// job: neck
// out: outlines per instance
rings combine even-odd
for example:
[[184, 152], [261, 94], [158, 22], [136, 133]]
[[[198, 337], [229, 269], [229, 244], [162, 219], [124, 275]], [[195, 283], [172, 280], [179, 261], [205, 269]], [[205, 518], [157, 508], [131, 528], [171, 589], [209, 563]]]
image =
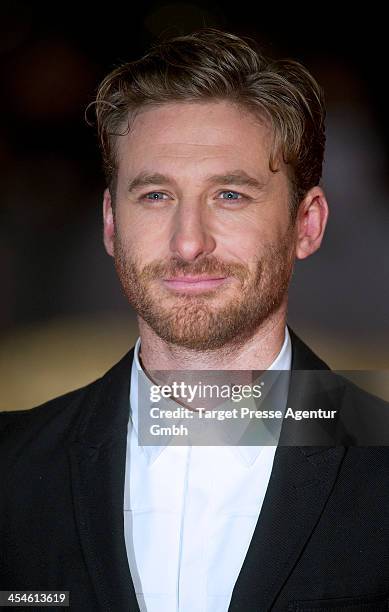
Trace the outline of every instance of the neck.
[[203, 370], [264, 370], [268, 368], [277, 356], [281, 349], [285, 338], [286, 312], [286, 303], [259, 327], [248, 341], [242, 345], [238, 342], [225, 346], [220, 349], [210, 350], [203, 352], [167, 343], [158, 336], [154, 332], [142, 318], [138, 317], [141, 342], [141, 358], [143, 367], [148, 370], [184, 370], [188, 369]]

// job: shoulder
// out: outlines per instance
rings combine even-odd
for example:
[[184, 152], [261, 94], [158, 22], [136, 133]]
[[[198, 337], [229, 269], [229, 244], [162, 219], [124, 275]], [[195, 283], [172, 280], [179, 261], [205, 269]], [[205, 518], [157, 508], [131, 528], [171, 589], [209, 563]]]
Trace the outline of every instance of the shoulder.
[[43, 434], [52, 440], [62, 432], [76, 424], [80, 416], [80, 411], [83, 400], [87, 394], [100, 386], [102, 378], [82, 387], [52, 399], [38, 406], [25, 410], [5, 411], [0, 413], [0, 446], [8, 446], [17, 442], [21, 445], [32, 441], [38, 437], [42, 439]]
[[292, 370], [330, 370], [329, 366], [296, 334], [292, 328], [288, 325], [288, 329], [291, 341], [292, 351]]
[[[292, 363], [294, 391], [293, 402], [297, 405], [302, 402], [308, 406], [312, 405], [335, 410], [338, 418], [332, 423], [336, 429], [332, 432], [338, 444], [353, 447], [384, 447], [381, 451], [377, 451], [378, 455], [389, 456], [389, 403], [383, 399], [359, 386], [362, 382], [362, 376], [355, 378], [345, 372], [340, 372], [333, 370], [304, 343], [288, 325], [292, 346]], [[324, 427], [320, 421], [320, 431], [327, 432], [329, 427]], [[372, 391], [375, 385], [370, 385]]]
[[8, 411], [0, 412], [0, 450], [8, 449], [14, 451], [17, 446], [21, 447], [25, 444], [32, 445], [35, 441], [40, 447], [46, 443], [52, 445], [57, 441], [72, 440], [80, 429], [90, 420], [97, 406], [112, 394], [121, 381], [128, 377], [128, 372], [131, 365], [133, 348], [127, 354], [101, 377], [82, 387], [52, 399], [38, 406], [25, 410]]
[[349, 380], [344, 380], [343, 385], [343, 391], [342, 404], [339, 416], [341, 426], [351, 443], [360, 446], [385, 446], [386, 451], [389, 455], [389, 403], [385, 400], [372, 393], [368, 392]]

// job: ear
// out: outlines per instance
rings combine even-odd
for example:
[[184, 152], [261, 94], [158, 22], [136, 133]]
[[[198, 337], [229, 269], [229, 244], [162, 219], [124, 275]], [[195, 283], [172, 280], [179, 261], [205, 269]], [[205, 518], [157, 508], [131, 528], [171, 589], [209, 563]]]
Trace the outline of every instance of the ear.
[[309, 190], [300, 204], [297, 216], [297, 232], [296, 255], [297, 259], [303, 259], [311, 255], [319, 249], [323, 238], [327, 222], [329, 211], [328, 206], [324, 192], [318, 185]]
[[112, 207], [112, 201], [110, 192], [107, 187], [104, 192], [103, 203], [103, 209], [104, 231], [103, 237], [104, 241], [105, 248], [107, 252], [110, 256], [114, 256], [114, 217]]

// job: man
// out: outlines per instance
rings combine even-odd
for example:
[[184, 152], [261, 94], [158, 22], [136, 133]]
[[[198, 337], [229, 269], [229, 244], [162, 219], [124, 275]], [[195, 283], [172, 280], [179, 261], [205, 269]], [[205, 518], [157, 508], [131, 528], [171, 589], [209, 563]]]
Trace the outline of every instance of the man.
[[[308, 71], [294, 60], [271, 61], [238, 36], [211, 28], [161, 43], [140, 60], [115, 69], [101, 84], [96, 101], [97, 121], [107, 180], [103, 203], [105, 248], [114, 261], [125, 294], [138, 315], [140, 336], [134, 348], [100, 380], [30, 411], [4, 413], [0, 460], [3, 467], [1, 589], [70, 591], [71, 610], [153, 611], [387, 610], [389, 599], [388, 540], [388, 452], [384, 446], [361, 448], [365, 431], [367, 408], [381, 420], [386, 406], [338, 377], [286, 325], [287, 291], [295, 259], [302, 259], [319, 250], [328, 218], [328, 205], [320, 181], [324, 148], [324, 105], [322, 91]], [[245, 444], [176, 444], [173, 436], [165, 443], [145, 444], [139, 432], [149, 407], [138, 390], [143, 382], [149, 390], [158, 372], [279, 372], [289, 385], [277, 398], [284, 409], [315, 408], [339, 417], [301, 434], [296, 421], [272, 444], [256, 438]], [[186, 405], [173, 398], [170, 407]]]

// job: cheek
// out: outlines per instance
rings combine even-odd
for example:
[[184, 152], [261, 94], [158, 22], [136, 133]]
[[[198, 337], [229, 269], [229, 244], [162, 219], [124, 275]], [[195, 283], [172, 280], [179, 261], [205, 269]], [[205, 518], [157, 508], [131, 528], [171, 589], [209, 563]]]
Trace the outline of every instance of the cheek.
[[282, 227], [287, 224], [287, 219], [280, 207], [278, 203], [269, 198], [268, 200], [260, 200], [251, 204], [244, 209], [233, 211], [228, 211], [217, 218], [217, 224], [224, 236], [232, 236], [237, 240], [241, 239], [242, 243], [246, 241], [255, 243], [265, 243], [274, 240], [278, 234], [282, 235]]
[[155, 223], [143, 215], [126, 214], [127, 212], [117, 216], [116, 223], [116, 235], [122, 249], [129, 257], [137, 259], [144, 265], [153, 261], [162, 259], [167, 257], [169, 252], [168, 248], [169, 242], [168, 235], [161, 223]]
[[257, 257], [267, 243], [271, 240], [274, 229], [271, 224], [263, 222], [262, 219], [256, 218], [252, 214], [248, 218], [244, 218], [240, 215], [235, 218], [232, 223], [226, 223], [220, 228], [219, 237], [219, 245], [225, 251], [243, 261], [249, 262], [253, 257]]
[[249, 232], [244, 234], [240, 233], [232, 237], [225, 238], [219, 242], [219, 247], [215, 253], [220, 259], [229, 262], [242, 264], [244, 266], [249, 269], [256, 264], [257, 259], [261, 257], [263, 252], [263, 247], [261, 246], [261, 242], [257, 235]]
[[123, 196], [119, 199], [117, 205], [117, 223], [123, 233], [130, 233], [135, 237], [144, 235], [149, 233], [157, 237], [164, 232], [169, 221], [169, 216], [165, 211], [154, 209], [137, 201], [136, 198], [132, 200], [128, 197]]

